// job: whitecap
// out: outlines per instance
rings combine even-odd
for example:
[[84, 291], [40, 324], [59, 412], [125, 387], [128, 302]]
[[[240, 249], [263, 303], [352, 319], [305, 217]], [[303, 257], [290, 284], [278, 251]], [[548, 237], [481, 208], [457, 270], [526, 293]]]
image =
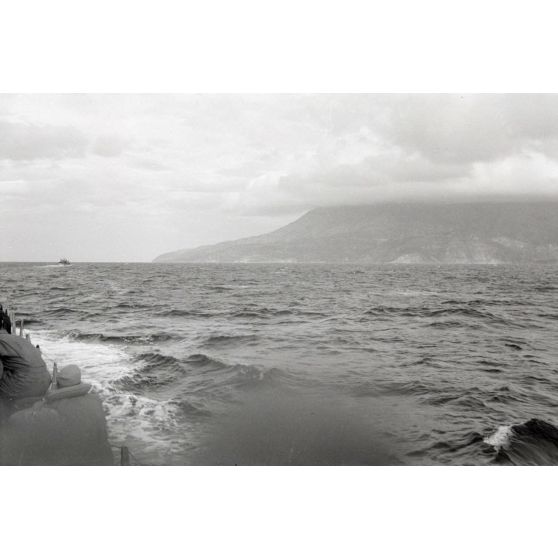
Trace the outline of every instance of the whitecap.
[[484, 442], [496, 448], [497, 449], [504, 448], [504, 449], [508, 448], [513, 434], [512, 425], [508, 425], [504, 426], [501, 426], [491, 435], [485, 438]]

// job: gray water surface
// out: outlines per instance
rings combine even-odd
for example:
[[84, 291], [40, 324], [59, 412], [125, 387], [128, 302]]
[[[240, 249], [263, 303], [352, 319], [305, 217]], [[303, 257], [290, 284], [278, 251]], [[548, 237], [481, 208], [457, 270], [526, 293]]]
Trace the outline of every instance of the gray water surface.
[[496, 449], [484, 440], [499, 428], [537, 418], [554, 423], [558, 402], [558, 290], [556, 266], [347, 266], [315, 265], [80, 264], [64, 267], [39, 264], [0, 264], [0, 300], [12, 300], [36, 343], [40, 343], [48, 363], [78, 363], [104, 399], [112, 444], [128, 444], [139, 462], [149, 464], [487, 464], [495, 461]]

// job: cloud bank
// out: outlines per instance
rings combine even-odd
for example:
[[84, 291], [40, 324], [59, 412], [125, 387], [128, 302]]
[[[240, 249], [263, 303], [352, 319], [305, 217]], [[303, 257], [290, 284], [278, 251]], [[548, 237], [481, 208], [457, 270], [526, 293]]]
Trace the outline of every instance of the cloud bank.
[[63, 256], [86, 260], [149, 260], [161, 252], [266, 232], [317, 206], [366, 203], [396, 199], [510, 196], [554, 196], [558, 194], [558, 95], [258, 95], [0, 95], [0, 232], [4, 238], [0, 251], [0, 260], [51, 259]]

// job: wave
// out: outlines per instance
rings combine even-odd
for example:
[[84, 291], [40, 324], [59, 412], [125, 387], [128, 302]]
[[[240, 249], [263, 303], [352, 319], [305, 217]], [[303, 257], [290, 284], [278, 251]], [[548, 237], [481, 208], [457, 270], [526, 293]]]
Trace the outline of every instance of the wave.
[[214, 286], [206, 286], [205, 289], [216, 292], [221, 292], [232, 291], [240, 287], [236, 287], [231, 285], [216, 285]]
[[538, 292], [549, 292], [553, 291], [558, 290], [558, 288], [554, 285], [543, 285], [539, 286], [536, 286], [532, 289]]
[[170, 309], [168, 310], [162, 310], [155, 313], [156, 316], [167, 317], [212, 317], [214, 314], [207, 312], [203, 312], [190, 310], [178, 309]]
[[[467, 306], [461, 306], [453, 308], [443, 308], [405, 307], [377, 306], [364, 312], [365, 315], [382, 318], [391, 316], [400, 317], [439, 318], [450, 317], [448, 318], [461, 317], [479, 319], [491, 323], [495, 323], [508, 326], [512, 325], [509, 321], [488, 311], [483, 311]], [[448, 327], [451, 325], [463, 325], [460, 321], [435, 322], [428, 324], [431, 327]]]
[[462, 316], [480, 319], [508, 325], [508, 321], [490, 312], [484, 311], [485, 312], [469, 307], [460, 307], [456, 308], [447, 308], [429, 311], [427, 314], [428, 317], [436, 317], [449, 315], [450, 316]]
[[181, 362], [199, 369], [204, 369], [205, 372], [214, 371], [222, 372], [219, 378], [215, 377], [220, 382], [230, 385], [235, 385], [251, 383], [255, 381], [269, 380], [273, 377], [277, 378], [285, 373], [277, 368], [267, 368], [252, 364], [238, 363], [227, 363], [202, 353], [190, 355]]
[[135, 303], [124, 302], [120, 302], [115, 305], [114, 308], [119, 309], [128, 309], [132, 310], [141, 309], [148, 309], [152, 308], [152, 306], [148, 304]]
[[455, 299], [451, 299], [440, 302], [440, 304], [444, 306], [448, 305], [461, 307], [466, 306], [466, 307], [487, 306], [499, 306], [512, 303], [512, 299], [492, 298], [476, 298], [474, 299], [463, 299], [459, 300]]
[[40, 268], [53, 268], [66, 269], [70, 266], [62, 264], [61, 264], [57, 263], [59, 264], [54, 264], [38, 265], [33, 267]]
[[206, 339], [201, 345], [208, 347], [231, 344], [240, 343], [252, 343], [258, 340], [260, 338], [256, 335], [251, 334], [249, 335], [213, 335]]
[[266, 307], [260, 308], [252, 308], [246, 307], [237, 309], [223, 311], [207, 312], [196, 310], [174, 309], [162, 310], [155, 313], [156, 316], [167, 317], [182, 317], [205, 318], [222, 317], [247, 319], [264, 319], [297, 315], [295, 316], [323, 317], [328, 315], [320, 311], [303, 310], [293, 310], [286, 308], [275, 309]]
[[[202, 368], [206, 371], [224, 370], [232, 366], [202, 353], [197, 353], [189, 355], [183, 358], [178, 358], [174, 356], [157, 352], [147, 352], [138, 355], [135, 359], [138, 364], [142, 383], [145, 375], [154, 372], [161, 375], [172, 373], [176, 376], [179, 372], [181, 377], [189, 371], [194, 371]], [[133, 379], [137, 379], [134, 374]]]
[[202, 353], [197, 353], [190, 355], [184, 359], [184, 362], [190, 365], [198, 367], [204, 367], [211, 366], [219, 368], [223, 368], [227, 366], [226, 364], [216, 359]]
[[156, 369], [175, 372], [181, 372], [185, 370], [183, 365], [180, 360], [170, 355], [164, 355], [160, 353], [142, 353], [137, 357], [137, 361], [141, 362], [141, 371], [147, 371], [156, 370]]
[[257, 318], [266, 317], [265, 313], [261, 311], [253, 311], [241, 310], [243, 311], [238, 311], [231, 314], [232, 317], [241, 318]]
[[367, 315], [378, 316], [395, 315], [406, 316], [413, 316], [417, 315], [417, 310], [409, 308], [398, 307], [378, 306], [368, 310], [363, 313]]
[[512, 429], [512, 425], [507, 425], [503, 426], [499, 426], [495, 432], [491, 435], [482, 440], [487, 444], [492, 446], [499, 451], [500, 449], [508, 446], [511, 438], [513, 434]]
[[190, 417], [206, 417], [211, 415], [211, 412], [204, 408], [200, 405], [196, 405], [189, 401], [184, 399], [170, 401], [183, 415]]
[[175, 392], [179, 394], [196, 393], [210, 393], [214, 396], [230, 394], [232, 388], [243, 388], [261, 384], [261, 382], [272, 382], [281, 377], [287, 376], [285, 372], [276, 368], [267, 368], [252, 364], [238, 363], [227, 363], [202, 353], [196, 353], [180, 359], [170, 355], [147, 352], [136, 357], [137, 367], [134, 371], [120, 377], [115, 383], [119, 388], [123, 388], [134, 393], [143, 393], [143, 390], [156, 389], [173, 384]]
[[275, 309], [264, 307], [255, 309], [248, 308], [244, 308], [231, 313], [230, 316], [237, 318], [265, 318], [279, 316], [285, 316], [292, 315], [294, 311], [287, 309]]
[[59, 307], [52, 310], [49, 310], [44, 313], [50, 316], [64, 316], [68, 314], [83, 314], [84, 312], [85, 311], [79, 309], [67, 307]]
[[517, 424], [500, 426], [493, 434], [485, 438], [484, 442], [496, 450], [495, 462], [500, 464], [523, 465], [558, 465], [558, 428], [552, 424], [540, 419], [533, 418], [521, 424]]
[[167, 367], [166, 369], [157, 365], [152, 366], [147, 363], [142, 369], [126, 375], [119, 378], [113, 382], [114, 386], [136, 394], [142, 394], [146, 390], [151, 390], [170, 385], [175, 383], [177, 379], [177, 374], [184, 371], [179, 367]]
[[235, 384], [248, 385], [261, 382], [265, 380], [272, 381], [282, 374], [282, 371], [277, 368], [264, 368], [256, 365], [236, 364], [230, 367], [230, 371], [235, 375]]
[[427, 327], [438, 329], [449, 329], [457, 327], [462, 327], [466, 325], [462, 322], [454, 320], [450, 320], [448, 321], [436, 321], [426, 324]]
[[327, 317], [328, 317], [328, 314], [324, 313], [324, 312], [308, 310], [299, 310], [298, 312], [297, 310], [297, 315], [306, 316]]
[[161, 343], [169, 341], [176, 338], [173, 335], [166, 333], [139, 335], [126, 334], [122, 335], [95, 333], [83, 333], [72, 329], [68, 334], [71, 339], [75, 339], [81, 341], [100, 342], [122, 344], [146, 344]]

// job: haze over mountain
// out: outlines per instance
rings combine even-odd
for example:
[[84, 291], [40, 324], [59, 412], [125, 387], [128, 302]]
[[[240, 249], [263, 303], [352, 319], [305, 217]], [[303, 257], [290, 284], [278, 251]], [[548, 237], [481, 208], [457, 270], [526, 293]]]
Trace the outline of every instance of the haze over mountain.
[[372, 205], [319, 208], [310, 211], [294, 222], [270, 233], [212, 245], [166, 253], [156, 258], [155, 262], [309, 262], [354, 263], [437, 263], [450, 264], [473, 263], [521, 263], [558, 261], [558, 201], [513, 202], [509, 201], [489, 201], [469, 203], [438, 203], [434, 202], [386, 203]]
[[[387, 202], [528, 199], [558, 198], [558, 95], [443, 94], [154, 95], [76, 95], [0, 94], [0, 261], [57, 261], [63, 255], [74, 261], [149, 261], [166, 251], [210, 245], [236, 238], [251, 237], [284, 227], [314, 207], [363, 206]], [[283, 245], [238, 248], [227, 254], [200, 252], [194, 257], [219, 259], [342, 259], [350, 255], [314, 245], [299, 231], [305, 243], [294, 247]], [[366, 249], [355, 244], [353, 258], [387, 259], [393, 254], [372, 247], [366, 239]], [[392, 257], [428, 257], [429, 252], [403, 248]], [[312, 226], [305, 219], [298, 227]]]

